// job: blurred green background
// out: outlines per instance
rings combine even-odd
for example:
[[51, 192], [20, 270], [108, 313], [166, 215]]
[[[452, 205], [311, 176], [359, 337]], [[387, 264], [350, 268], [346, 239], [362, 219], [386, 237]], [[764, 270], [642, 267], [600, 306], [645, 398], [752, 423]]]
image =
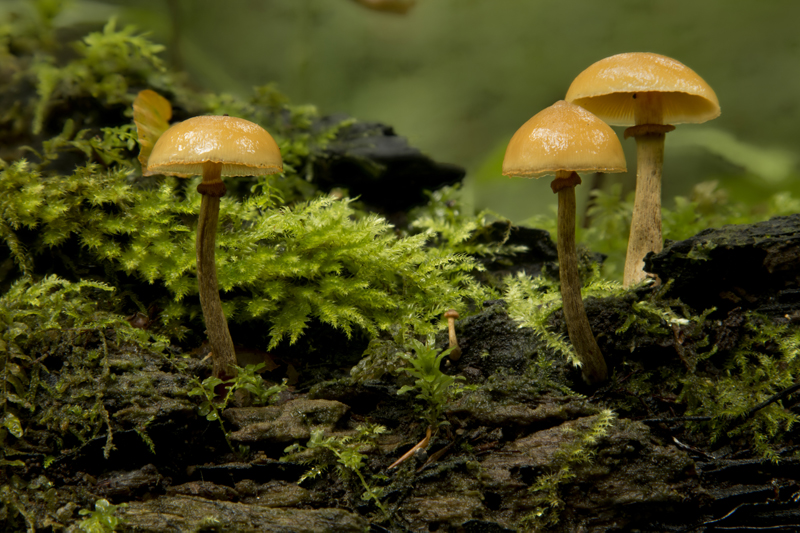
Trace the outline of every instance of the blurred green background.
[[[675, 195], [689, 195], [695, 183], [717, 178], [733, 199], [756, 203], [777, 190], [800, 191], [798, 176], [800, 71], [800, 0], [420, 0], [403, 15], [369, 9], [355, 0], [169, 0], [101, 1], [67, 0], [57, 24], [79, 31], [117, 15], [120, 25], [133, 24], [167, 47], [165, 58], [174, 69], [186, 71], [193, 85], [213, 91], [249, 95], [253, 86], [274, 82], [295, 103], [313, 103], [324, 113], [345, 113], [359, 119], [386, 123], [434, 158], [467, 167], [466, 199], [477, 208], [489, 208], [517, 222], [548, 210], [555, 200], [546, 178], [539, 183], [499, 175], [506, 142], [529, 117], [563, 97], [572, 79], [590, 64], [606, 56], [628, 51], [651, 51], [674, 57], [696, 71], [715, 89], [722, 107], [722, 117], [703, 125], [681, 125], [667, 137], [663, 193], [666, 206]], [[608, 183], [623, 182], [623, 191], [633, 188], [633, 172], [608, 178]], [[624, 141], [630, 169], [635, 170], [635, 141]], [[34, 3], [30, 0], [2, 0], [0, 11]], [[584, 202], [589, 180], [584, 180], [583, 197]]]

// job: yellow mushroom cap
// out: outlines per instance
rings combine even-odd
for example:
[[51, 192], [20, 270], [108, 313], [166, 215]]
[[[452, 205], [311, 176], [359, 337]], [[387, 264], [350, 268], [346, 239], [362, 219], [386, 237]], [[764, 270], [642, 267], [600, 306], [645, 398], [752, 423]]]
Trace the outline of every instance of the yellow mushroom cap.
[[223, 116], [198, 116], [173, 125], [158, 139], [150, 155], [144, 175], [165, 174], [183, 177], [202, 174], [204, 163], [213, 162], [222, 164], [221, 176], [246, 176], [270, 174], [282, 171], [282, 161], [280, 151], [275, 141], [267, 131], [252, 122], [237, 117]]
[[662, 103], [664, 124], [703, 123], [720, 115], [719, 101], [713, 89], [695, 72], [678, 61], [662, 55], [651, 53], [623, 53], [603, 59], [590, 66], [576, 77], [567, 91], [566, 100], [585, 108], [612, 125], [630, 126], [635, 124], [634, 110], [635, 106], [634, 93], [660, 93]]
[[576, 105], [563, 101], [559, 101], [535, 115], [519, 128], [507, 146], [502, 169], [503, 174], [510, 176], [539, 177], [561, 171], [625, 172], [627, 168], [621, 144], [616, 134], [608, 125], [588, 111]]

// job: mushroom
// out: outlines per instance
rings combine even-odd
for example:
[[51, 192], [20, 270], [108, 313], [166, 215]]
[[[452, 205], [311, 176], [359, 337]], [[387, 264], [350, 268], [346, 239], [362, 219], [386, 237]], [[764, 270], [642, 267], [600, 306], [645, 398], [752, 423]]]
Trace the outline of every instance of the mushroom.
[[453, 361], [459, 360], [461, 356], [461, 349], [458, 344], [454, 325], [455, 319], [459, 318], [459, 313], [453, 309], [449, 309], [444, 315], [448, 322], [449, 342], [449, 348], [452, 349], [448, 357]]
[[607, 368], [602, 354], [592, 333], [581, 297], [575, 238], [575, 186], [582, 182], [576, 171], [603, 172], [626, 172], [624, 153], [617, 136], [608, 125], [583, 108], [561, 100], [532, 117], [515, 133], [507, 147], [503, 163], [503, 174], [508, 176], [539, 177], [550, 174], [556, 174], [550, 188], [558, 195], [557, 247], [559, 260], [559, 273], [564, 315], [569, 336], [581, 366], [584, 380], [591, 384], [603, 381], [607, 376]]
[[282, 171], [282, 160], [278, 146], [269, 133], [259, 126], [246, 120], [225, 115], [195, 117], [172, 126], [158, 139], [150, 155], [144, 175], [163, 174], [185, 177], [202, 174], [202, 181], [196, 188], [202, 196], [196, 242], [197, 270], [200, 299], [212, 352], [214, 377], [227, 377], [232, 375], [236, 360], [233, 343], [220, 301], [215, 261], [215, 240], [219, 214], [220, 198], [227, 192], [221, 176], [245, 176], [270, 174]]
[[645, 280], [644, 257], [650, 251], [657, 252], [663, 249], [661, 225], [661, 180], [665, 134], [674, 129], [674, 124], [706, 122], [720, 115], [720, 109], [717, 96], [708, 84], [692, 70], [676, 60], [655, 53], [624, 53], [603, 59], [590, 66], [575, 78], [568, 90], [566, 100], [590, 111], [611, 125], [630, 126], [624, 133], [625, 138], [635, 136], [637, 145], [637, 178], [635, 200], [624, 272], [624, 286], [628, 287]]

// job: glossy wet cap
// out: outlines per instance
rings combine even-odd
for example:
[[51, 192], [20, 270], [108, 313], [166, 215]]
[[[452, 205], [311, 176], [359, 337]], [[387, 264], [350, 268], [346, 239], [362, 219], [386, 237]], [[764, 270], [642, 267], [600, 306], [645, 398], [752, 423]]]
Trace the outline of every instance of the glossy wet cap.
[[222, 176], [245, 176], [271, 174], [283, 171], [280, 151], [275, 141], [267, 131], [252, 122], [237, 117], [223, 116], [198, 116], [172, 126], [158, 139], [150, 155], [144, 175], [165, 174], [185, 177], [203, 174], [203, 164], [209, 162], [222, 163]]
[[503, 163], [503, 174], [510, 176], [539, 177], [559, 171], [625, 172], [627, 169], [624, 154], [618, 137], [608, 125], [588, 111], [576, 105], [564, 101], [560, 101], [538, 113], [525, 123], [513, 136], [507, 147]]
[[612, 125], [630, 126], [635, 124], [634, 109], [635, 105], [634, 94], [644, 92], [659, 93], [662, 101], [664, 124], [701, 123], [717, 117], [720, 113], [719, 101], [713, 89], [695, 72], [678, 61], [662, 55], [651, 53], [623, 53], [600, 60], [589, 67], [576, 77], [567, 91], [566, 101], [582, 106]]

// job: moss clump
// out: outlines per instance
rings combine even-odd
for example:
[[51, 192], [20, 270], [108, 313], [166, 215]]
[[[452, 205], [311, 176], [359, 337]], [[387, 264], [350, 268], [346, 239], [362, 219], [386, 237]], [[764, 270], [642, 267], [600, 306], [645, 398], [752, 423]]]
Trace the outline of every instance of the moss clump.
[[456, 254], [464, 254], [485, 259], [511, 258], [516, 254], [527, 250], [526, 246], [507, 244], [508, 234], [505, 235], [505, 240], [498, 241], [486, 238], [490, 232], [492, 220], [506, 220], [509, 230], [512, 223], [486, 209], [476, 214], [466, 214], [462, 203], [460, 183], [452, 186], [446, 186], [436, 191], [426, 191], [429, 202], [424, 206], [414, 209], [409, 214], [411, 219], [410, 228], [411, 233], [432, 232], [435, 236], [432, 243], [438, 247]]
[[[107, 300], [114, 289], [106, 284], [86, 281], [71, 283], [53, 275], [35, 283], [26, 278], [15, 283], [0, 299], [0, 383], [3, 426], [0, 430], [0, 440], [3, 444], [2, 461], [15, 466], [24, 466], [12, 458], [16, 453], [33, 450], [55, 453], [70, 436], [84, 442], [107, 428], [106, 457], [113, 446], [113, 434], [108, 412], [104, 404], [105, 395], [114, 379], [110, 369], [109, 347], [130, 344], [162, 354], [168, 344], [165, 339], [133, 327], [121, 316], [102, 309], [97, 305], [98, 300]], [[25, 438], [27, 429], [46, 430], [61, 436], [56, 442], [40, 443]], [[51, 357], [59, 360], [56, 368], [49, 367]], [[28, 428], [22, 420], [35, 420], [34, 427]]]
[[[754, 313], [749, 313], [744, 324], [744, 334], [731, 354], [720, 363], [721, 368], [707, 366], [679, 378], [681, 386], [679, 400], [685, 402], [688, 416], [699, 418], [695, 421], [688, 421], [690, 431], [710, 439], [711, 443], [743, 439], [757, 455], [778, 463], [783, 456], [784, 439], [800, 420], [800, 415], [792, 409], [784, 405], [784, 400], [778, 397], [779, 393], [794, 386], [800, 373], [800, 331], [785, 324], [777, 324]], [[714, 353], [710, 351], [704, 360]]]
[[[520, 272], [517, 276], [507, 278], [503, 297], [508, 303], [509, 315], [523, 327], [530, 327], [543, 342], [546, 348], [562, 355], [576, 366], [580, 366], [572, 346], [564, 336], [553, 331], [549, 326], [549, 322], [554, 312], [561, 308], [562, 302], [558, 281], [543, 276], [532, 278]], [[596, 298], [620, 296], [625, 292], [620, 283], [600, 278], [599, 267], [595, 262], [592, 267], [591, 275], [581, 292], [584, 298], [591, 296]]]

